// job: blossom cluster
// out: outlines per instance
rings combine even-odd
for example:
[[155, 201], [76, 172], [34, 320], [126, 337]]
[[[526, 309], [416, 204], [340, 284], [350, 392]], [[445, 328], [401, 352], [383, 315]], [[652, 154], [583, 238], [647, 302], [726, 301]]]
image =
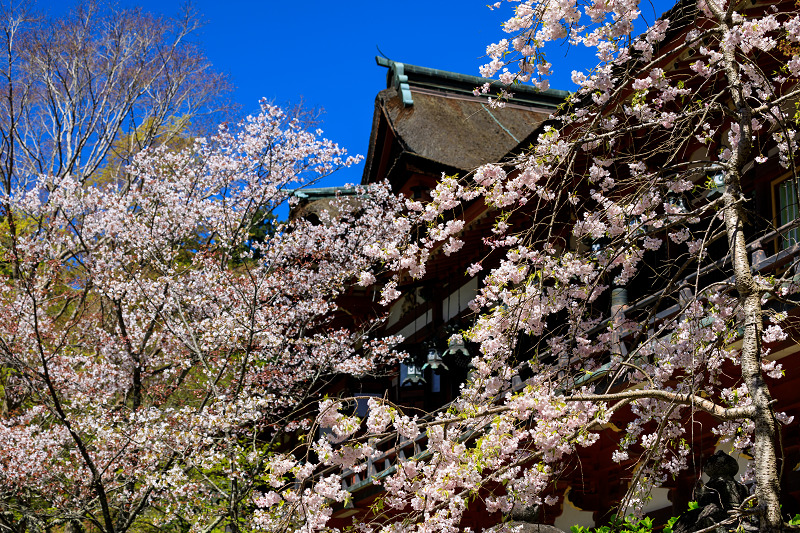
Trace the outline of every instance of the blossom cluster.
[[[690, 420], [701, 409], [720, 419], [713, 430], [740, 449], [771, 446], [754, 432], [757, 402], [772, 418], [767, 386], [752, 385], [783, 375], [770, 350], [788, 337], [780, 319], [764, 326], [766, 310], [776, 298], [791, 298], [798, 290], [792, 267], [763, 276], [754, 274], [741, 228], [748, 223], [742, 185], [752, 180], [754, 163], [795, 165], [796, 121], [787, 103], [796, 99], [800, 60], [793, 47], [800, 41], [800, 23], [795, 6], [785, 2], [760, 10], [709, 0], [699, 1], [697, 13], [676, 11], [634, 37], [633, 26], [641, 14], [638, 1], [591, 2], [522, 0], [513, 2], [513, 14], [502, 27], [508, 36], [488, 46], [481, 74], [507, 84], [528, 82], [543, 90], [553, 66], [545, 58], [546, 43], [562, 40], [594, 50], [600, 62], [589, 72], [572, 72], [577, 89], [522, 154], [501, 164], [487, 164], [462, 177], [443, 175], [426, 202], [411, 200], [396, 226], [417, 228], [417, 241], [370, 252], [407, 277], [423, 278], [439, 252], [456, 255], [475, 221], [461, 217], [463, 206], [481, 203], [494, 222], [490, 235], [483, 236], [488, 258], [473, 263], [466, 272], [481, 281], [470, 307], [476, 314], [466, 337], [480, 347], [458, 398], [442, 412], [424, 419], [403, 421], [402, 410], [374, 399], [357, 441], [338, 443], [329, 456], [370, 457], [361, 444], [371, 435], [395, 432], [398, 439], [426, 438], [428, 454], [399, 461], [391, 474], [373, 481], [385, 490], [384, 503], [402, 518], [405, 531], [457, 531], [467, 508], [478, 500], [490, 512], [508, 513], [516, 506], [552, 504], [552, 482], [569, 458], [596, 441], [620, 409], [630, 418], [610, 459], [635, 472], [622, 512], [641, 510], [652, 488], [685, 470], [692, 457]], [[358, 521], [359, 531], [395, 531], [398, 524]], [[386, 302], [401, 295], [397, 284], [382, 293]], [[760, 501], [769, 502], [768, 488], [756, 486]], [[786, 52], [783, 59], [765, 55], [780, 46]], [[776, 412], [775, 418], [787, 423], [791, 418]]]
[[[339, 308], [337, 301], [366, 272], [381, 273], [382, 265], [368, 250], [401, 246], [408, 235], [390, 224], [404, 208], [384, 184], [355, 189], [356, 202], [336, 197], [314, 222], [301, 218], [269, 228], [270, 213], [287, 199], [289, 188], [305, 184], [358, 161], [278, 108], [264, 102], [259, 113], [177, 151], [164, 146], [140, 152], [124, 173], [107, 182], [91, 185], [73, 175], [40, 175], [33, 185], [13, 191], [5, 200], [18, 228], [13, 245], [4, 250], [1, 292], [3, 318], [0, 330], [5, 411], [0, 420], [0, 481], [7, 495], [37, 494], [30, 516], [46, 521], [64, 516], [45, 516], [49, 509], [100, 515], [106, 506], [167, 525], [178, 518], [203, 529], [219, 515], [234, 515], [253, 498], [260, 506], [293, 499], [284, 491], [289, 476], [299, 480], [311, 472], [291, 455], [274, 453], [276, 443], [312, 426], [306, 403], [332, 375], [378, 373], [399, 359], [392, 349], [399, 339], [369, 337], [367, 323], [343, 327], [330, 322]], [[295, 496], [312, 509], [345, 497], [336, 476], [321, 480], [310, 493]], [[346, 420], [332, 428], [341, 440], [350, 435]]]

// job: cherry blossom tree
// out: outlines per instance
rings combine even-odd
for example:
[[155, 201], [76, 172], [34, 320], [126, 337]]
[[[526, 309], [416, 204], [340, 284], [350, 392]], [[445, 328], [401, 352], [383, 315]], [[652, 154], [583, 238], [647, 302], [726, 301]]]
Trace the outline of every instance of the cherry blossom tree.
[[[121, 9], [103, 2], [92, 0], [80, 3], [61, 17], [53, 18], [37, 11], [35, 2], [10, 2], [0, 6], [2, 54], [0, 73], [3, 83], [0, 119], [0, 186], [5, 197], [39, 174], [72, 175], [81, 180], [98, 179], [103, 172], [106, 180], [121, 172], [130, 162], [132, 155], [152, 145], [166, 143], [197, 132], [205, 119], [226, 108], [220, 97], [230, 88], [226, 77], [214, 71], [202, 50], [190, 38], [201, 25], [198, 15], [188, 8], [173, 18], [157, 17], [137, 9]], [[15, 225], [8, 206], [4, 206], [6, 224]]]
[[365, 192], [359, 205], [344, 203], [317, 227], [299, 220], [264, 236], [260, 225], [287, 196], [287, 187], [299, 187], [354, 162], [343, 151], [304, 126], [301, 116], [264, 104], [260, 113], [207, 139], [195, 139], [205, 119], [226, 108], [220, 97], [229, 86], [190, 38], [201, 23], [190, 8], [173, 19], [86, 1], [58, 20], [37, 13], [30, 2], [2, 4], [2, 96], [0, 100], [0, 190], [2, 206], [2, 340], [0, 370], [0, 528], [9, 531], [92, 528], [120, 532], [146, 524], [169, 528], [212, 529], [220, 524], [236, 528], [255, 485], [262, 482], [269, 455], [304, 426], [310, 400], [333, 374], [377, 372], [390, 357], [388, 342], [368, 338], [368, 327], [334, 328], [328, 320], [354, 274], [367, 270], [374, 260], [361, 250], [389, 236], [380, 230], [396, 207], [381, 187]]
[[300, 186], [357, 161], [277, 108], [263, 102], [260, 113], [177, 152], [165, 145], [140, 151], [125, 172], [126, 179], [92, 184], [71, 173], [41, 174], [29, 184], [12, 188], [5, 199], [14, 218], [26, 221], [5, 253], [2, 287], [1, 365], [3, 410], [0, 419], [0, 526], [8, 531], [90, 528], [110, 533], [150, 527], [203, 531], [245, 525], [255, 489], [269, 482], [290, 461], [276, 452], [288, 449], [306, 429], [320, 389], [336, 374], [372, 374], [396, 360], [389, 340], [370, 338], [369, 323], [342, 330], [329, 322], [338, 298], [363, 272], [380, 269], [372, 249], [403, 246], [404, 234], [391, 226], [400, 204], [381, 186], [362, 191], [357, 202], [340, 202], [321, 214], [317, 225], [299, 219], [253, 241], [253, 228], [287, 198], [287, 188]]
[[[585, 312], [571, 320], [572, 333], [548, 340], [553, 351], [581, 361], [596, 359], [597, 349], [610, 353], [609, 370], [623, 376], [639, 390], [611, 394], [589, 389], [565, 394], [565, 402], [590, 400], [602, 412], [609, 402], [639, 400], [632, 406], [639, 418], [629, 429], [621, 455], [637, 440], [652, 464], [651, 481], [662, 479], [662, 472], [680, 468], [686, 451], [665, 445], [686, 433], [679, 413], [700, 409], [719, 419], [718, 434], [735, 439], [735, 446], [750, 448], [754, 459], [755, 494], [763, 531], [781, 528], [778, 468], [778, 423], [789, 421], [775, 411], [764, 376], [781, 377], [780, 365], [770, 359], [767, 344], [787, 337], [780, 323], [786, 316], [771, 305], [797, 290], [793, 257], [782, 268], [764, 272], [748, 252], [767, 246], [770, 224], [758, 223], [755, 202], [745, 194], [753, 189], [761, 169], [786, 176], [793, 187], [796, 174], [794, 161], [796, 116], [784, 104], [797, 98], [797, 13], [795, 4], [749, 5], [712, 1], [680, 3], [633, 41], [629, 41], [638, 6], [595, 3], [586, 7], [588, 27], [575, 17], [575, 10], [556, 11], [543, 4], [524, 3], [506, 25], [506, 31], [518, 32], [513, 40], [489, 47], [493, 62], [484, 67], [487, 74], [502, 71], [501, 78], [533, 79], [541, 87], [551, 66], [536, 50], [541, 43], [566, 37], [573, 44], [594, 47], [601, 62], [590, 74], [572, 73], [580, 88], [559, 118], [562, 127], [544, 132], [537, 147], [516, 165], [519, 172], [509, 178], [489, 175], [489, 168], [475, 174], [494, 205], [510, 206], [533, 197], [554, 207], [573, 205], [572, 238], [611, 241], [598, 252], [547, 254], [553, 236], [542, 240], [544, 253], [559, 262], [538, 272], [552, 272], [558, 281], [559, 266], [577, 269], [584, 292], [576, 295], [573, 283], [565, 283], [566, 305], [592, 300], [604, 284], [619, 287], [634, 283], [648, 251], [685, 247], [685, 252], [665, 269], [657, 300], [637, 313], [615, 313], [604, 340], [588, 343], [584, 332], [594, 324]], [[782, 236], [777, 248], [791, 248], [795, 220], [788, 220], [777, 234]], [[732, 384], [722, 378], [726, 360], [741, 371]], [[674, 303], [681, 311], [660, 324], [655, 315]], [[530, 304], [522, 296], [523, 330], [540, 332], [523, 309]], [[581, 199], [566, 193], [564, 186], [586, 184]], [[659, 433], [644, 434], [641, 429], [648, 420], [658, 421]], [[631, 351], [620, 353], [622, 334], [631, 339]], [[570, 337], [584, 346], [566, 347], [562, 342]], [[503, 274], [490, 285], [509, 286]], [[519, 54], [519, 59], [502, 59], [505, 51]], [[797, 205], [796, 187], [786, 205]], [[725, 275], [704, 276], [713, 267]], [[713, 245], [719, 238], [726, 246]]]
[[[690, 453], [689, 421], [701, 411], [716, 420], [714, 432], [754, 456], [752, 510], [764, 532], [782, 529], [778, 467], [780, 424], [789, 422], [767, 387], [783, 373], [770, 350], [788, 335], [787, 316], [798, 287], [795, 220], [763, 220], [752, 195], [764, 178], [785, 177], [786, 214], [799, 204], [795, 179], [797, 79], [800, 75], [800, 18], [793, 3], [682, 2], [637, 37], [632, 36], [640, 11], [637, 1], [589, 2], [524, 0], [503, 27], [512, 37], [489, 46], [484, 76], [498, 75], [510, 93], [515, 82], [547, 87], [547, 43], [563, 40], [597, 50], [598, 67], [572, 76], [579, 88], [524, 152], [511, 160], [481, 167], [468, 176], [442, 178], [428, 203], [396, 200], [382, 187], [363, 192], [359, 204], [343, 202], [317, 225], [299, 221], [248, 247], [252, 224], [279, 202], [290, 183], [348, 164], [341, 151], [265, 104], [261, 114], [179, 152], [164, 146], [140, 152], [117, 181], [89, 185], [75, 164], [63, 171], [47, 165], [5, 183], [6, 216], [26, 223], [9, 225], [0, 338], [4, 407], [0, 435], [1, 525], [11, 531], [89, 525], [109, 533], [147, 525], [203, 531], [224, 527], [280, 531], [320, 531], [352, 496], [342, 485], [343, 469], [362, 470], [381, 453], [376, 437], [399, 443], [426, 434], [426, 453], [396, 460], [392, 470], [372, 480], [384, 491], [374, 508], [356, 516], [353, 526], [361, 531], [458, 531], [467, 507], [478, 505], [490, 512], [552, 502], [551, 482], [624, 411], [632, 418], [611, 460], [633, 471], [633, 480], [619, 513], [639, 510], [650, 489], [686, 467]], [[370, 286], [384, 267], [403, 277], [423, 277], [435, 253], [457, 254], [469, 224], [459, 206], [483, 202], [496, 221], [485, 259], [468, 268], [483, 284], [472, 305], [478, 317], [464, 335], [481, 346], [457, 401], [423, 419], [374, 397], [365, 421], [346, 409], [347, 401], [325, 398], [312, 418], [312, 405], [327, 378], [337, 373], [366, 374], [394, 360], [390, 339], [373, 339], [362, 330], [333, 330], [326, 320], [349, 282]], [[383, 284], [383, 302], [399, 297], [398, 278]]]
[[[636, 469], [620, 514], [638, 510], [651, 489], [688, 466], [691, 418], [702, 411], [717, 421], [713, 432], [753, 455], [751, 510], [764, 532], [782, 529], [778, 462], [780, 424], [790, 421], [769, 393], [768, 381], [782, 377], [781, 364], [770, 357], [772, 347], [787, 337], [787, 310], [797, 305], [796, 220], [765, 220], [753, 197], [759, 183], [785, 176], [786, 209], [797, 206], [795, 105], [798, 96], [800, 16], [794, 3], [731, 2], [708, 0], [682, 2], [634, 38], [634, 23], [641, 15], [638, 1], [592, 2], [526, 0], [514, 3], [514, 14], [503, 27], [512, 36], [488, 47], [483, 76], [498, 75], [512, 93], [514, 83], [533, 83], [544, 89], [553, 65], [547, 61], [546, 44], [562, 40], [595, 49], [600, 63], [589, 72], [572, 72], [579, 88], [540, 133], [531, 147], [512, 160], [481, 167], [467, 177], [442, 177], [429, 203], [410, 201], [395, 226], [426, 228], [421, 239], [406, 248], [382, 250], [384, 260], [409, 277], [423, 277], [434, 252], [457, 253], [468, 220], [461, 219], [464, 203], [484, 202], [497, 219], [485, 260], [472, 265], [468, 273], [482, 277], [482, 287], [472, 305], [479, 316], [465, 335], [481, 345], [469, 378], [456, 402], [423, 421], [386, 402], [373, 399], [365, 429], [334, 400], [322, 402], [318, 423], [332, 431], [309, 446], [318, 460], [297, 463], [308, 469], [332, 465], [363, 470], [366, 458], [380, 456], [369, 436], [395, 435], [399, 442], [427, 433], [427, 455], [397, 460], [393, 471], [373, 480], [384, 489], [382, 504], [353, 524], [361, 531], [457, 531], [466, 508], [477, 505], [491, 512], [551, 502], [550, 482], [560, 474], [567, 459], [598, 440], [600, 431], [624, 409], [633, 417], [610, 460]], [[331, 514], [324, 501], [348, 501], [335, 476], [318, 476], [310, 488], [269, 492], [258, 504], [258, 524], [271, 531], [288, 522], [309, 531], [322, 526]], [[388, 300], [398, 295], [392, 282], [383, 291]], [[492, 105], [504, 105], [502, 93]]]

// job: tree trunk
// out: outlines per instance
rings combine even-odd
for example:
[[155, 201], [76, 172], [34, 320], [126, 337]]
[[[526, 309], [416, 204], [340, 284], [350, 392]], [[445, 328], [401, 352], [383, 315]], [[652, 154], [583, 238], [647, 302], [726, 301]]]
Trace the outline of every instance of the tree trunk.
[[763, 513], [761, 517], [761, 531], [779, 531], [782, 526], [780, 507], [780, 491], [778, 475], [776, 437], [776, 420], [772, 411], [770, 394], [761, 372], [762, 315], [761, 292], [757, 286], [752, 274], [742, 226], [742, 206], [738, 172], [733, 172], [724, 196], [724, 212], [729, 248], [732, 259], [739, 302], [744, 314], [744, 328], [740, 360], [742, 377], [755, 408], [755, 413], [752, 419], [755, 425], [754, 438], [754, 454], [757, 499]]
[[[754, 279], [745, 241], [743, 221], [745, 217], [744, 197], [741, 186], [742, 170], [749, 161], [753, 146], [752, 111], [746, 100], [738, 63], [733, 47], [723, 48], [724, 70], [726, 76], [739, 130], [738, 138], [731, 146], [731, 157], [726, 165], [725, 192], [723, 193], [724, 215], [729, 251], [732, 262], [739, 304], [744, 316], [742, 345], [740, 359], [742, 376], [755, 410], [752, 420], [754, 424], [754, 454], [756, 485], [756, 494], [761, 511], [759, 528], [763, 532], [776, 532], [782, 529], [782, 519], [780, 509], [780, 490], [777, 465], [776, 420], [771, 406], [772, 400], [761, 371], [762, 330], [763, 326], [761, 300], [762, 292]], [[724, 35], [732, 30], [732, 10], [723, 10], [720, 6], [709, 1], [709, 7], [719, 22], [720, 35]]]

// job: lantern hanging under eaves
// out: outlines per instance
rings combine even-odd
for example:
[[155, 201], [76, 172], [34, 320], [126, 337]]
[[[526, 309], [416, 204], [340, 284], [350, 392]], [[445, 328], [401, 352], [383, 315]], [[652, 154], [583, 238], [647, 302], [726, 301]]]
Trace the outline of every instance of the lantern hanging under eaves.
[[422, 368], [423, 371], [429, 368], [436, 372], [440, 370], [448, 371], [449, 369], [444, 363], [441, 354], [437, 348], [433, 345], [428, 347], [427, 357], [427, 361]]
[[469, 358], [470, 356], [469, 352], [464, 342], [463, 336], [459, 334], [456, 334], [451, 336], [448, 342], [448, 347], [443, 355], [447, 355], [465, 357]]
[[685, 198], [681, 195], [667, 195], [667, 204], [673, 207], [673, 208], [677, 213], [684, 214], [688, 213], [689, 211], [688, 205]]
[[406, 365], [406, 378], [402, 381], [401, 386], [405, 386], [406, 384], [417, 385], [421, 383], [426, 383], [426, 380], [424, 378], [424, 374], [423, 369], [416, 365]]
[[462, 335], [460, 334], [453, 334], [448, 341], [448, 347], [444, 353], [444, 357], [450, 357], [457, 367], [464, 369], [467, 368], [471, 360], [471, 356]]

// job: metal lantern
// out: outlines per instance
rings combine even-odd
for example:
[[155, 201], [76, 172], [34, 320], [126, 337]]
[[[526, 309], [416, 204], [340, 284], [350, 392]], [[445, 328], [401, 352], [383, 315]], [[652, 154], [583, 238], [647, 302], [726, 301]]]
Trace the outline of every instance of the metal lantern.
[[471, 360], [471, 356], [465, 343], [462, 335], [458, 334], [454, 334], [449, 339], [448, 346], [443, 355], [446, 357], [451, 357], [458, 368], [467, 368]]
[[402, 387], [407, 384], [416, 385], [427, 382], [424, 378], [424, 374], [423, 369], [416, 365], [407, 365], [406, 368], [407, 370], [406, 377], [401, 384]]
[[641, 218], [637, 216], [634, 216], [629, 218], [627, 225], [630, 231], [632, 236], [638, 236], [644, 234], [645, 231], [643, 227], [642, 228]]
[[467, 375], [466, 380], [468, 383], [472, 381], [477, 371], [477, 367], [476, 366], [472, 360], [470, 360], [467, 366]]
[[442, 356], [438, 350], [435, 346], [431, 345], [428, 349], [427, 356], [427, 361], [422, 368], [422, 372], [429, 368], [435, 372], [441, 369], [447, 371], [450, 369], [443, 363]]
[[708, 189], [706, 196], [710, 198], [724, 193], [726, 189], [725, 180], [725, 174], [723, 170], [715, 170], [712, 174], [708, 175], [706, 185]]
[[667, 203], [675, 208], [676, 212], [683, 214], [688, 213], [689, 209], [686, 201], [684, 197], [679, 195], [669, 195], [667, 198]]
[[462, 335], [456, 335], [451, 336], [448, 343], [448, 347], [445, 352], [444, 355], [458, 356], [470, 358], [469, 352], [464, 342]]
[[599, 256], [610, 241], [608, 237], [603, 236], [597, 239], [586, 238], [583, 241], [584, 246], [589, 249], [590, 252], [593, 257], [599, 257]]

